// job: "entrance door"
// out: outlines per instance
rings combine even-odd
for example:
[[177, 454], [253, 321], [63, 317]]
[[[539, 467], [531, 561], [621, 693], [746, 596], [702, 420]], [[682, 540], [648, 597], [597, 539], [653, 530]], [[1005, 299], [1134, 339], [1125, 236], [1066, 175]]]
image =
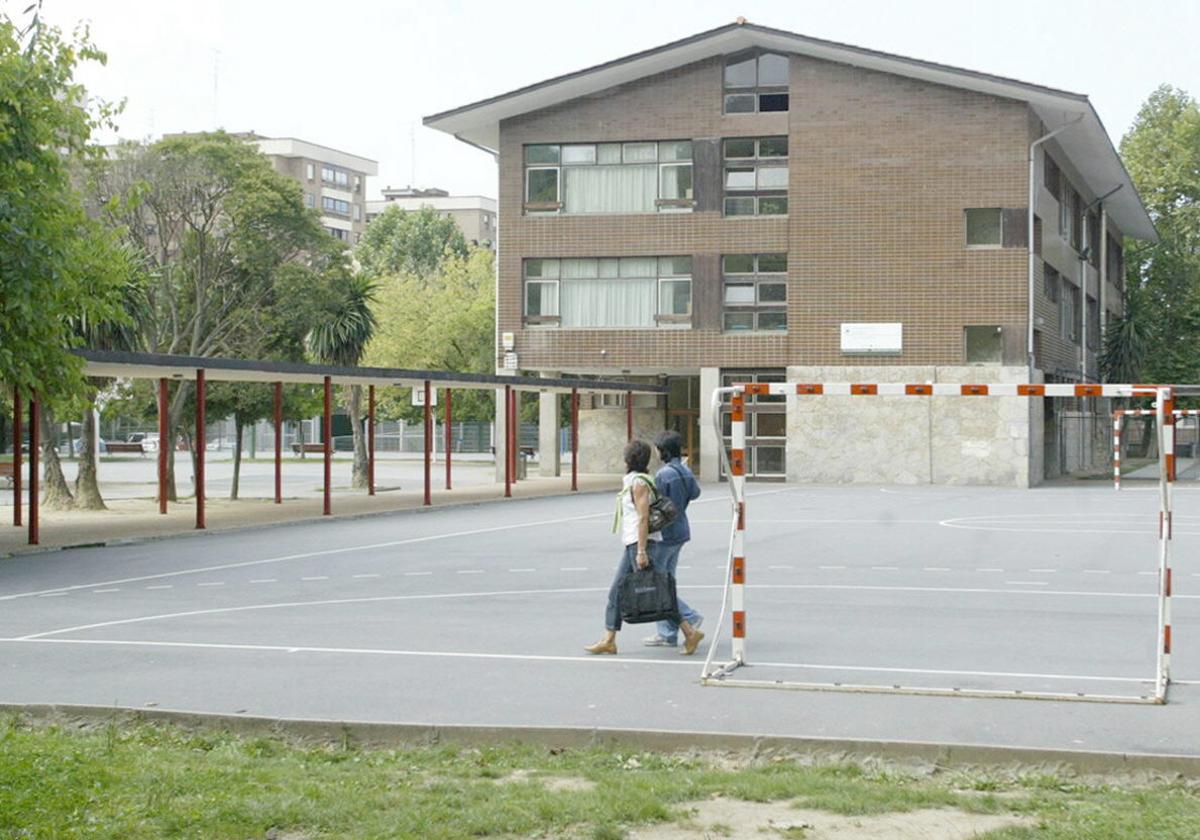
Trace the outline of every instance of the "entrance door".
[[667, 428], [680, 434], [683, 440], [683, 457], [691, 470], [698, 474], [700, 469], [699, 424], [699, 377], [668, 377], [667, 384], [669, 391], [667, 397]]

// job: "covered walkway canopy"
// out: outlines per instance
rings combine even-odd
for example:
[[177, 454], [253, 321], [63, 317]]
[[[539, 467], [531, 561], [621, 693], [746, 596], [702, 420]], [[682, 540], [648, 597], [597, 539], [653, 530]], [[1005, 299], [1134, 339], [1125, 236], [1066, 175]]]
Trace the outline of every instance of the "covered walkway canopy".
[[[284, 384], [320, 385], [324, 391], [322, 454], [324, 458], [323, 515], [331, 515], [332, 413], [332, 386], [365, 386], [368, 396], [368, 494], [375, 494], [375, 387], [406, 387], [424, 390], [424, 505], [431, 505], [431, 470], [433, 443], [432, 388], [442, 388], [445, 417], [445, 488], [451, 490], [452, 392], [459, 389], [504, 390], [504, 419], [505, 496], [511, 496], [511, 484], [516, 480], [517, 420], [517, 396], [520, 391], [571, 394], [572, 490], [578, 490], [578, 411], [580, 394], [622, 394], [626, 396], [628, 436], [632, 437], [632, 394], [665, 393], [667, 387], [622, 381], [479, 374], [443, 371], [321, 365], [279, 361], [214, 358], [83, 349], [75, 352], [85, 361], [84, 373], [91, 377], [158, 380], [159, 449], [158, 454], [158, 499], [160, 513], [166, 514], [169, 446], [168, 401], [170, 382], [189, 381], [195, 384], [195, 440], [196, 528], [205, 529], [204, 493], [205, 427], [205, 386], [208, 381], [260, 383], [274, 388], [275, 460], [275, 504], [282, 504], [282, 388]], [[29, 544], [38, 544], [38, 477], [40, 408], [35, 395], [29, 395]], [[14, 526], [22, 525], [21, 393], [14, 391]]]

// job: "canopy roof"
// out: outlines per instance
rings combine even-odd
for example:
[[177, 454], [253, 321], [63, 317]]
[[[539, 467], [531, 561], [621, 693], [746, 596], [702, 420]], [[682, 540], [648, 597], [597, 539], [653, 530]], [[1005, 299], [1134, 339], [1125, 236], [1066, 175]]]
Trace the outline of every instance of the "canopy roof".
[[1050, 130], [1077, 120], [1078, 123], [1054, 138], [1095, 197], [1106, 194], [1119, 185], [1123, 187], [1104, 201], [1106, 209], [1124, 234], [1153, 242], [1158, 239], [1152, 222], [1104, 126], [1087, 96], [990, 74], [894, 55], [740, 21], [596, 66], [560, 76], [424, 118], [424, 124], [493, 153], [498, 150], [501, 121], [716, 56], [757, 48], [797, 54], [1025, 102]]
[[85, 373], [90, 376], [136, 379], [157, 379], [194, 380], [198, 369], [204, 369], [206, 381], [319, 384], [328, 376], [334, 384], [415, 387], [429, 381], [432, 387], [491, 390], [509, 385], [517, 390], [566, 393], [576, 389], [582, 393], [667, 393], [667, 386], [621, 381], [476, 374], [441, 371], [362, 367], [347, 367], [264, 360], [248, 360], [82, 349], [74, 352], [85, 360]]

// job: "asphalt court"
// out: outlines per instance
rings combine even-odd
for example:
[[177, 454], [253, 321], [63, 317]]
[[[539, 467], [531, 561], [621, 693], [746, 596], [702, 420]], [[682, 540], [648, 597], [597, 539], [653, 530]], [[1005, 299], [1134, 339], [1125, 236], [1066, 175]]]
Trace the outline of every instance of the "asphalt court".
[[[1200, 754], [1195, 683], [1200, 682], [1200, 641], [1197, 637], [1199, 495], [1176, 492], [1173, 686], [1167, 707], [701, 688], [697, 682], [710, 639], [719, 639], [714, 660], [728, 657], [728, 633], [715, 630], [725, 578], [730, 507], [727, 487], [712, 484], [691, 510], [693, 538], [681, 557], [680, 593], [705, 615], [708, 638], [696, 658], [639, 644], [648, 627], [626, 627], [617, 657], [587, 657], [581, 646], [600, 636], [606, 590], [620, 550], [611, 529], [612, 496], [600, 494], [498, 503], [52, 553], [0, 561], [0, 702], [77, 703], [331, 719], [531, 726], [602, 726]], [[1157, 494], [1090, 484], [1025, 491], [994, 488], [747, 486], [747, 677], [770, 680], [1135, 695], [1150, 693], [1157, 631]]]

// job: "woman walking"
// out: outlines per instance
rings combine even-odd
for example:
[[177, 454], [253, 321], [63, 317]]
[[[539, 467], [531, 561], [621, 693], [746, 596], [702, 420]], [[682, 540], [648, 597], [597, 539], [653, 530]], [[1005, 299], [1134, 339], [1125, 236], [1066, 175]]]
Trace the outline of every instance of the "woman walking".
[[[649, 532], [649, 509], [652, 478], [646, 474], [651, 454], [650, 446], [640, 439], [627, 443], [623, 454], [626, 470], [622, 490], [618, 497], [619, 519], [624, 550], [613, 583], [609, 590], [605, 616], [605, 634], [599, 641], [584, 648], [590, 654], [617, 654], [616, 635], [621, 628], [620, 593], [622, 581], [636, 569], [643, 569], [651, 565], [659, 566], [657, 559], [661, 542], [661, 534]], [[705, 635], [686, 621], [678, 625], [685, 637], [684, 652], [690, 655], [694, 652]]]

